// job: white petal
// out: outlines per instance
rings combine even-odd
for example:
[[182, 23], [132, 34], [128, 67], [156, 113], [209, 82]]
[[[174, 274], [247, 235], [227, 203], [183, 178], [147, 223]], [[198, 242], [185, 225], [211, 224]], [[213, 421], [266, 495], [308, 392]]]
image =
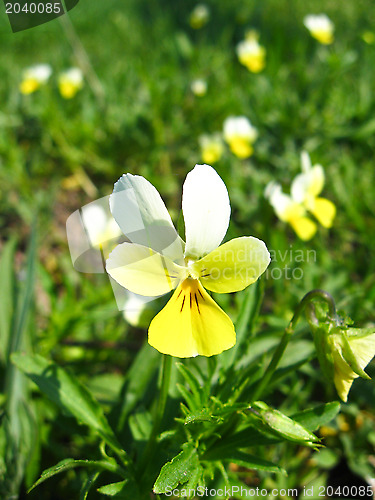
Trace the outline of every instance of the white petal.
[[156, 296], [165, 294], [174, 289], [178, 284], [187, 274], [185, 268], [180, 267], [167, 257], [163, 256], [147, 247], [140, 245], [126, 242], [119, 245], [112, 251], [106, 263], [106, 269], [109, 275], [118, 283], [123, 287], [134, 293], [146, 296]]
[[302, 151], [301, 156], [301, 164], [302, 172], [306, 173], [309, 171], [310, 171], [312, 165], [311, 164], [310, 156], [309, 155], [306, 151]]
[[178, 235], [173, 225], [172, 221], [163, 201], [154, 186], [143, 177], [129, 174], [124, 174], [117, 182], [114, 187], [114, 191], [110, 197], [110, 205], [111, 211], [116, 221], [127, 238], [132, 242], [152, 248], [153, 250], [169, 257], [176, 262], [183, 263], [183, 242]]
[[321, 165], [314, 165], [308, 172], [297, 175], [293, 181], [291, 187], [291, 195], [293, 200], [299, 203], [308, 203], [311, 197], [315, 197], [320, 194], [324, 186], [325, 176], [323, 168]]
[[224, 123], [224, 130], [223, 134], [226, 141], [229, 142], [235, 138], [241, 138], [246, 139], [251, 142], [255, 142], [258, 135], [257, 130], [250, 122], [245, 116], [233, 117], [231, 116], [226, 119]]
[[202, 257], [219, 246], [225, 235], [229, 224], [230, 212], [230, 206], [228, 193], [225, 184], [213, 168], [208, 165], [196, 165], [194, 169], [187, 175], [183, 188], [182, 206], [185, 224], [186, 238], [186, 242], [185, 255], [197, 259]]
[[294, 201], [298, 203], [304, 203], [308, 195], [309, 187], [310, 183], [309, 178], [309, 174], [305, 173], [297, 175], [294, 179], [291, 185], [291, 196]]

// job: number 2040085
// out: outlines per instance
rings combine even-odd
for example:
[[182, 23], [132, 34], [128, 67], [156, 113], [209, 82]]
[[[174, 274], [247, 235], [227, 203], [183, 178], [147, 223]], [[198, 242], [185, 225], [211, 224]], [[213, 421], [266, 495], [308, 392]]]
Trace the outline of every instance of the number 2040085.
[[61, 3], [57, 2], [53, 3], [41, 3], [36, 2], [28, 3], [22, 5], [19, 3], [11, 3], [9, 2], [5, 4], [7, 14], [17, 14], [21, 13], [36, 14], [52, 14], [50, 13], [58, 14], [62, 14], [62, 8]]
[[326, 486], [319, 486], [319, 497], [347, 497], [354, 498], [359, 496], [362, 497], [369, 497], [373, 498], [374, 492], [371, 486], [350, 486], [344, 485], [346, 486], [340, 486], [334, 487], [330, 486], [324, 487]]

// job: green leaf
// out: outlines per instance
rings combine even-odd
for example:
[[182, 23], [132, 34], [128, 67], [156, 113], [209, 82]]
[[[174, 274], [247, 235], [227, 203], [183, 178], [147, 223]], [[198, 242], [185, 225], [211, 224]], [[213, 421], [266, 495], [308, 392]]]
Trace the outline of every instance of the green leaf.
[[201, 405], [201, 401], [202, 387], [198, 380], [191, 370], [181, 363], [177, 361], [176, 366], [178, 370], [182, 375], [190, 387], [195, 404], [199, 406]]
[[227, 455], [229, 456], [222, 455], [218, 455], [218, 459], [223, 460], [227, 460], [231, 462], [235, 463], [243, 467], [255, 470], [261, 470], [269, 472], [286, 474], [285, 469], [268, 461], [252, 455], [242, 452], [238, 450], [234, 450]]
[[0, 354], [1, 360], [5, 362], [8, 351], [12, 320], [12, 316], [14, 308], [15, 290], [15, 282], [13, 265], [16, 242], [14, 239], [6, 243], [3, 248], [0, 263], [0, 288], [2, 297], [0, 301], [0, 346], [1, 344]]
[[61, 408], [76, 418], [78, 422], [88, 425], [93, 430], [113, 449], [119, 454], [124, 457], [124, 453], [121, 446], [110, 427], [101, 407], [91, 394], [72, 374], [55, 364], [38, 355], [26, 355], [19, 353], [13, 353], [12, 360], [16, 366], [38, 385], [41, 391], [45, 393], [49, 398]]
[[155, 378], [156, 371], [160, 365], [160, 354], [146, 342], [137, 355], [128, 373], [124, 386], [121, 391], [123, 399], [118, 406], [114, 407], [113, 415], [116, 420], [116, 428], [118, 432], [124, 427], [126, 420], [131, 412], [143, 398], [150, 384]]
[[336, 417], [340, 410], [340, 403], [335, 401], [324, 404], [319, 405], [313, 408], [302, 411], [292, 415], [291, 418], [299, 423], [304, 426], [307, 430], [311, 431], [315, 431], [320, 427], [327, 424]]
[[97, 491], [102, 494], [108, 496], [118, 499], [127, 500], [132, 500], [140, 498], [140, 493], [138, 488], [135, 482], [128, 479], [119, 482], [108, 484], [97, 489]]
[[190, 411], [194, 413], [198, 410], [198, 406], [200, 406], [196, 403], [195, 399], [192, 394], [184, 385], [180, 384], [176, 384], [176, 386], [179, 392], [184, 399], [188, 406]]
[[80, 496], [79, 500], [86, 500], [89, 493], [93, 485], [98, 478], [100, 474], [100, 471], [95, 471], [91, 473], [90, 473], [82, 485], [80, 492]]
[[169, 462], [163, 466], [153, 488], [154, 493], [159, 494], [165, 493], [175, 488], [180, 484], [187, 483], [193, 474], [197, 478], [196, 469], [201, 470], [202, 468], [200, 464], [196, 448], [191, 446], [186, 446], [181, 453], [180, 453]]
[[102, 461], [82, 460], [76, 460], [72, 458], [68, 458], [61, 461], [54, 466], [43, 471], [40, 478], [38, 479], [30, 489], [29, 492], [37, 486], [48, 479], [58, 474], [77, 467], [83, 467], [94, 468], [99, 471], [104, 470], [119, 474], [123, 477], [126, 475], [125, 471], [116, 464], [111, 462]]
[[187, 415], [184, 422], [185, 424], [186, 425], [194, 423], [203, 422], [208, 422], [217, 421], [218, 417], [214, 415], [212, 415], [212, 411], [207, 408], [203, 408], [198, 411]]
[[119, 494], [125, 490], [128, 482], [129, 481], [125, 480], [124, 481], [108, 484], [97, 489], [98, 492], [105, 495], [110, 496], [116, 496], [119, 498], [124, 498], [124, 496]]

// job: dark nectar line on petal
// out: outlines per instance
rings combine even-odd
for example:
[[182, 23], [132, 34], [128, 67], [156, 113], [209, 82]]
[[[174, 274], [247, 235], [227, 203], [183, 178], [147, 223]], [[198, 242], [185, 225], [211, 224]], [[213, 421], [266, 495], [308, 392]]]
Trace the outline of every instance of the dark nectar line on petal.
[[195, 301], [197, 308], [199, 315], [200, 313], [200, 309], [197, 296], [195, 292], [194, 294]]
[[184, 305], [186, 297], [185, 295], [184, 295], [182, 303], [180, 310], [180, 312], [182, 312]]

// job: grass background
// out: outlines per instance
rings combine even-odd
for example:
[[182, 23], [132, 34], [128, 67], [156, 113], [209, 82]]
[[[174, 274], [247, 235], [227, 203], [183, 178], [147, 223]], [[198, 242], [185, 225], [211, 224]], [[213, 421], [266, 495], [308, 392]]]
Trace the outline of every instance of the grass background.
[[[34, 350], [72, 369], [109, 407], [116, 398], [133, 357], [146, 339], [146, 328], [129, 328], [116, 308], [112, 291], [106, 275], [81, 275], [72, 268], [65, 232], [65, 220], [75, 210], [93, 200], [111, 193], [114, 182], [125, 172], [143, 175], [157, 187], [177, 223], [181, 200], [181, 187], [188, 170], [201, 161], [198, 140], [200, 134], [221, 131], [224, 119], [230, 115], [246, 115], [260, 132], [252, 158], [243, 162], [227, 151], [215, 167], [229, 189], [233, 218], [226, 238], [250, 234], [264, 240], [277, 256], [265, 281], [265, 294], [259, 330], [265, 339], [288, 321], [298, 301], [312, 288], [325, 288], [358, 326], [374, 326], [375, 274], [375, 174], [373, 153], [375, 146], [375, 45], [364, 42], [362, 33], [375, 30], [375, 14], [371, 0], [353, 2], [285, 0], [206, 2], [211, 12], [208, 24], [200, 30], [192, 30], [187, 19], [196, 2], [143, 0], [115, 1], [80, 0], [69, 16], [104, 90], [101, 98], [87, 84], [71, 102], [60, 98], [55, 78], [60, 71], [80, 63], [59, 20], [13, 35], [3, 8], [0, 12], [0, 76], [0, 203], [1, 249], [8, 241], [16, 241], [14, 267], [21, 282], [31, 225], [38, 213], [35, 303], [26, 328]], [[289, 485], [328, 480], [328, 471], [342, 460], [358, 474], [369, 477], [375, 439], [373, 406], [375, 391], [373, 382], [357, 381], [338, 421], [328, 433], [329, 449], [317, 455], [305, 450], [296, 455], [280, 452], [280, 461], [292, 462]], [[277, 180], [288, 190], [292, 179], [300, 170], [300, 150], [308, 149], [314, 162], [325, 166], [326, 182], [323, 195], [336, 203], [338, 213], [331, 231], [321, 229], [309, 243], [300, 242], [289, 227], [278, 221], [263, 194], [268, 181]], [[90, 438], [69, 419], [57, 414], [56, 409], [43, 401], [38, 452], [28, 476], [29, 483], [44, 468], [65, 457], [90, 455]], [[312, 402], [332, 398], [314, 360], [280, 386], [271, 403], [295, 412]], [[248, 28], [256, 28], [267, 51], [267, 66], [261, 74], [251, 74], [238, 61], [234, 50]], [[20, 95], [18, 88], [23, 68], [39, 63], [49, 63], [54, 72], [48, 84], [30, 97]], [[335, 24], [335, 42], [329, 47], [319, 45], [302, 25], [305, 14], [325, 12]], [[77, 476], [55, 480], [62, 498], [77, 498]], [[286, 265], [303, 269], [302, 279], [272, 279], [272, 269]], [[204, 97], [195, 97], [189, 87], [194, 78], [206, 78], [209, 89]], [[216, 297], [235, 319], [241, 297]], [[51, 482], [31, 494], [29, 498], [58, 499]], [[300, 349], [311, 350], [311, 337], [303, 327], [299, 333]], [[315, 260], [295, 262], [296, 251], [316, 251]], [[152, 304], [151, 316], [161, 303]]]

